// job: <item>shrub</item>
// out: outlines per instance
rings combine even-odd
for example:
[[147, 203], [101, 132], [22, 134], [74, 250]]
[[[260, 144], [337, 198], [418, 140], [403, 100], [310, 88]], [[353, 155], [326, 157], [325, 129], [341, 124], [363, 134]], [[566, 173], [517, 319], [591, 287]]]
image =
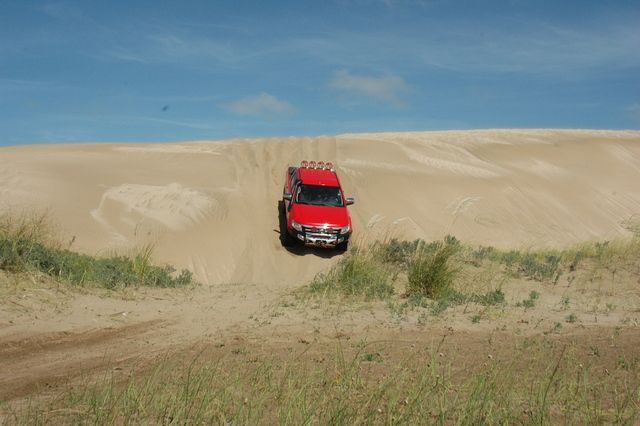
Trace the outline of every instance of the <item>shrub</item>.
[[419, 245], [423, 245], [424, 241], [418, 239], [411, 241], [402, 241], [394, 238], [385, 243], [382, 243], [377, 246], [377, 254], [382, 261], [388, 263], [397, 264], [403, 266], [408, 266], [413, 256], [414, 256]]
[[551, 278], [555, 274], [559, 267], [561, 258], [557, 255], [553, 254], [541, 255], [536, 255], [528, 252], [520, 261], [519, 270], [524, 276], [540, 281]]
[[495, 256], [496, 252], [496, 248], [489, 246], [481, 246], [474, 249], [471, 253], [472, 262], [477, 266], [480, 266], [481, 262], [486, 259], [491, 259]]
[[450, 259], [458, 249], [458, 244], [453, 244], [446, 242], [437, 242], [421, 248], [417, 251], [409, 270], [408, 279], [407, 292], [409, 295], [418, 294], [435, 299], [442, 298], [452, 291], [453, 280], [457, 271], [451, 264]]
[[0, 269], [13, 272], [39, 271], [59, 280], [63, 280], [76, 285], [82, 285], [86, 283], [93, 283], [109, 289], [139, 285], [162, 287], [173, 287], [189, 285], [192, 281], [191, 271], [184, 270], [174, 278], [175, 269], [170, 266], [156, 266], [151, 263], [152, 246], [144, 246], [134, 257], [120, 256], [97, 258], [60, 248], [50, 237], [45, 216], [25, 216], [18, 220], [7, 216], [0, 217]]
[[[473, 260], [480, 260], [488, 257], [506, 266], [510, 272], [517, 275], [527, 277], [539, 281], [552, 278], [559, 270], [564, 255], [566, 258], [568, 252], [544, 251], [529, 252], [523, 253], [517, 250], [501, 251], [491, 248], [480, 247], [472, 253]], [[575, 254], [574, 259], [575, 267], [582, 258]], [[583, 256], [582, 252], [579, 256]]]
[[93, 267], [90, 271], [92, 280], [100, 283], [105, 287], [112, 289], [118, 286], [127, 287], [134, 285], [137, 283], [144, 284], [134, 272], [131, 260], [122, 256], [114, 256], [114, 257], [98, 259], [93, 262]]
[[326, 273], [318, 274], [311, 283], [310, 288], [311, 292], [324, 294], [337, 293], [349, 296], [363, 296], [367, 299], [382, 299], [394, 293], [391, 283], [391, 272], [381, 264], [370, 250], [357, 249], [352, 251], [344, 257]]
[[521, 257], [520, 252], [519, 252], [515, 250], [511, 250], [509, 251], [501, 254], [500, 258], [501, 262], [505, 264], [507, 267], [511, 267], [518, 262], [518, 261]]
[[24, 215], [17, 219], [10, 215], [4, 215], [0, 216], [0, 269], [6, 270], [12, 272], [20, 272], [26, 270], [25, 257], [33, 248], [34, 244], [45, 241], [48, 241], [50, 232], [48, 223], [45, 215]]

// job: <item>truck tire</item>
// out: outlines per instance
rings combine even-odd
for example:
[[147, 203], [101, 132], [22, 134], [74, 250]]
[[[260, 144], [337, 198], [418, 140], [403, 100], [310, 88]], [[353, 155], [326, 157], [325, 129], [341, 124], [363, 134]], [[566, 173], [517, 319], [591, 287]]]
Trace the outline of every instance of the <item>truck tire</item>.
[[285, 247], [292, 247], [296, 241], [294, 239], [287, 231], [284, 231], [284, 232], [281, 239], [282, 245]]
[[345, 252], [349, 249], [348, 248], [349, 241], [348, 240], [341, 243], [336, 246], [336, 249], [341, 252]]

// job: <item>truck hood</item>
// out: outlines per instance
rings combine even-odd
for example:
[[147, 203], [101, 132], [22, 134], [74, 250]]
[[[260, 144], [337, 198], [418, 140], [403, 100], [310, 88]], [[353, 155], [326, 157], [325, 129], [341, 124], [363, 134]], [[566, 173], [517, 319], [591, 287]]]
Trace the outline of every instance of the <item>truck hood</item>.
[[347, 208], [340, 207], [317, 206], [302, 204], [295, 204], [292, 208], [290, 218], [303, 225], [321, 226], [326, 224], [333, 227], [342, 227], [350, 224], [350, 220]]

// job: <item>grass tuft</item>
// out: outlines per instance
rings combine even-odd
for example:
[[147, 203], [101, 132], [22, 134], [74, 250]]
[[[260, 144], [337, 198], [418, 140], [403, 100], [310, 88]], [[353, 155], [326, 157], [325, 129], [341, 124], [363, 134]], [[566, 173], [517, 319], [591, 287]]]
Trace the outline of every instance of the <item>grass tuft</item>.
[[383, 299], [393, 294], [394, 289], [391, 283], [392, 274], [390, 269], [379, 261], [375, 248], [364, 249], [360, 248], [354, 248], [326, 273], [318, 274], [310, 285], [310, 291], [315, 294], [330, 295], [340, 294], [346, 296], [361, 296], [368, 300]]
[[434, 299], [439, 299], [444, 297], [451, 292], [455, 276], [457, 271], [451, 264], [450, 260], [460, 247], [458, 245], [446, 240], [444, 242], [418, 249], [411, 264], [408, 275], [407, 294], [411, 295], [416, 294], [422, 295]]
[[[597, 279], [609, 272], [612, 282], [623, 273], [625, 277], [640, 275], [640, 237], [620, 241], [587, 243], [563, 250], [504, 250], [485, 246], [475, 247], [463, 244], [453, 236], [446, 236], [442, 241], [426, 242], [422, 240], [404, 241], [393, 239], [353, 248], [328, 271], [317, 275], [309, 287], [311, 294], [352, 296], [363, 297], [369, 300], [387, 300], [394, 292], [394, 286], [404, 282], [406, 301], [392, 301], [393, 310], [402, 314], [406, 308], [427, 307], [434, 313], [438, 314], [453, 306], [463, 303], [474, 303], [486, 306], [505, 304], [505, 296], [500, 287], [511, 278], [524, 278], [557, 284], [564, 273], [570, 274], [580, 268], [585, 279]], [[530, 297], [517, 303], [519, 307], [533, 308], [539, 295], [536, 291]], [[576, 277], [568, 275], [567, 279], [572, 280]]]
[[531, 291], [528, 299], [523, 300], [520, 302], [516, 303], [517, 308], [518, 307], [524, 307], [525, 309], [529, 309], [535, 307], [536, 302], [539, 298], [541, 294], [536, 291]]
[[116, 255], [109, 257], [95, 257], [75, 252], [61, 247], [52, 236], [51, 228], [45, 214], [18, 218], [7, 216], [0, 217], [0, 270], [14, 273], [35, 272], [44, 273], [58, 280], [81, 286], [91, 284], [110, 289], [135, 286], [174, 287], [186, 286], [192, 283], [192, 273], [186, 269], [175, 275], [175, 268], [169, 265], [159, 266], [153, 265], [151, 261], [153, 246], [147, 245], [131, 256]]

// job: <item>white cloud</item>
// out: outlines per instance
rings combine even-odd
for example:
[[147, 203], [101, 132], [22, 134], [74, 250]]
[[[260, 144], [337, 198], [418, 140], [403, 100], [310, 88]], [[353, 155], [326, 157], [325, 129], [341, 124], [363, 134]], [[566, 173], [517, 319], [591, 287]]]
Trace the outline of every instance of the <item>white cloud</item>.
[[149, 59], [139, 52], [134, 51], [129, 49], [125, 49], [119, 46], [112, 49], [105, 51], [104, 54], [106, 56], [119, 61], [130, 62], [147, 63]]
[[255, 63], [262, 57], [263, 53], [260, 49], [238, 43], [231, 39], [211, 38], [189, 34], [179, 30], [164, 32], [153, 32], [149, 35], [134, 30], [126, 34], [128, 38], [136, 39], [136, 42], [130, 43], [119, 42], [101, 51], [96, 57], [105, 60], [110, 60], [120, 62], [135, 62], [147, 64], [175, 64], [185, 67], [209, 67], [213, 65], [229, 69], [242, 69], [250, 63]]
[[179, 120], [175, 120], [161, 119], [153, 117], [144, 117], [140, 116], [136, 117], [134, 115], [133, 119], [142, 121], [153, 122], [163, 124], [194, 129], [204, 129], [206, 130], [215, 128], [212, 125], [194, 120], [185, 120], [183, 121]]
[[402, 6], [416, 6], [425, 7], [429, 6], [432, 2], [425, 0], [378, 0], [388, 8], [392, 8]]
[[51, 2], [47, 3], [40, 7], [40, 10], [47, 15], [52, 18], [60, 20], [76, 20], [83, 19], [84, 16], [81, 10], [78, 8], [69, 4], [61, 2]]
[[378, 77], [351, 74], [348, 70], [341, 70], [336, 72], [333, 79], [330, 83], [330, 87], [336, 90], [365, 97], [397, 106], [402, 106], [401, 94], [408, 91], [408, 87], [402, 78], [395, 75], [389, 74]]
[[465, 72], [508, 72], [553, 74], [562, 75], [583, 74], [609, 67], [620, 69], [638, 66], [640, 57], [631, 53], [640, 42], [640, 30], [623, 24], [601, 28], [575, 29], [539, 23], [522, 22], [521, 28], [479, 28], [474, 31], [454, 29], [445, 32], [447, 42], [440, 47], [432, 43], [419, 55], [425, 64], [452, 70]]
[[295, 108], [289, 103], [265, 92], [255, 96], [249, 96], [223, 105], [224, 108], [236, 114], [241, 115], [270, 116], [279, 115], [288, 115], [294, 112]]
[[[533, 20], [502, 19], [492, 23], [446, 19], [441, 21], [431, 20], [420, 27], [409, 26], [397, 30], [320, 28], [310, 30], [303, 35], [290, 34], [286, 36], [258, 37], [249, 40], [244, 36], [234, 37], [242, 31], [242, 26], [218, 36], [206, 36], [183, 27], [147, 27], [125, 30], [115, 38], [116, 42], [98, 51], [97, 57], [119, 61], [147, 63], [151, 64], [164, 63], [176, 64], [182, 67], [212, 67], [245, 70], [250, 66], [261, 66], [265, 63], [311, 60], [318, 64], [339, 69], [384, 69], [390, 64], [407, 74], [427, 69], [437, 69], [469, 74], [515, 73], [576, 78], [605, 70], [626, 70], [640, 66], [640, 56], [635, 53], [640, 42], [640, 28], [628, 19], [606, 20], [599, 24], [587, 28], [567, 25], [559, 26]], [[268, 29], [256, 23], [253, 34], [260, 34]], [[412, 0], [389, 0], [391, 4], [408, 2]], [[8, 47], [0, 45], [0, 53]]]
[[311, 56], [325, 64], [342, 68], [358, 68], [380, 69], [394, 63], [394, 69], [413, 73], [426, 69], [437, 69], [469, 74], [515, 73], [556, 77], [575, 77], [586, 76], [605, 70], [626, 70], [640, 66], [640, 55], [635, 53], [640, 42], [640, 29], [635, 22], [617, 21], [587, 28], [576, 28], [551, 25], [534, 21], [501, 21], [491, 25], [481, 22], [475, 22], [442, 20], [442, 22], [432, 22], [422, 28], [411, 27], [387, 33], [375, 29], [363, 31], [337, 30], [323, 34], [290, 40], [288, 48], [294, 54]]
[[413, 6], [426, 7], [432, 4], [434, 2], [431, 0], [336, 0], [337, 3], [343, 5], [365, 6], [376, 5], [380, 5], [384, 6], [388, 8], [392, 8], [406, 6]]

